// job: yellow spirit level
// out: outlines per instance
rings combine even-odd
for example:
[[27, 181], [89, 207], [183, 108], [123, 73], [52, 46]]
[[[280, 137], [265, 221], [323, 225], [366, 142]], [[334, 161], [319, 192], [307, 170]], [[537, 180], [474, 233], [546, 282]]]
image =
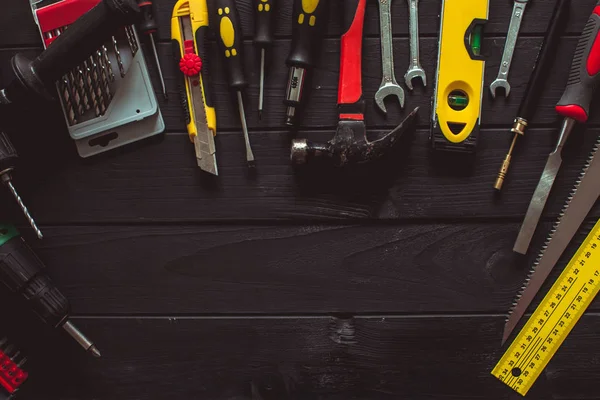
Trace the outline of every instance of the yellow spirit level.
[[430, 138], [434, 149], [471, 153], [475, 151], [476, 142], [480, 127], [485, 62], [481, 54], [482, 29], [488, 18], [489, 0], [444, 0], [442, 5], [437, 74], [433, 102], [433, 108]]

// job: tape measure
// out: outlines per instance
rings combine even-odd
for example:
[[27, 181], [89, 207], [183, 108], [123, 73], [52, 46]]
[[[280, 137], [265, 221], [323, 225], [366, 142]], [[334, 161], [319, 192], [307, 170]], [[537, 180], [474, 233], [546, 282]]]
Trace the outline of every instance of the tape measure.
[[527, 393], [597, 294], [600, 289], [600, 219], [595, 225], [565, 269], [493, 370], [491, 374], [523, 396]]

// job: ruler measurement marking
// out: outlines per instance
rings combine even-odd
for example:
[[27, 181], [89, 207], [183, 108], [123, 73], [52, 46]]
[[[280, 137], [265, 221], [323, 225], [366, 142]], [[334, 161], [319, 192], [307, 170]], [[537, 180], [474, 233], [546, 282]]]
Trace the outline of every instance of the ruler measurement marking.
[[[530, 344], [533, 339], [538, 339], [533, 347], [531, 347], [531, 351], [535, 351], [534, 356], [538, 354], [537, 346], [542, 347], [546, 340], [540, 337], [538, 338], [546, 324], [557, 309], [566, 297], [566, 292], [565, 296], [561, 296], [561, 298], [555, 306], [550, 314], [545, 319], [542, 325], [537, 330], [531, 340], [527, 340]], [[527, 365], [528, 362], [527, 357], [523, 357], [524, 352], [523, 354], [517, 356], [517, 365], [513, 367], [513, 371], [516, 367], [523, 372], [525, 372], [523, 366]], [[511, 370], [511, 375], [517, 380], [522, 375], [513, 375]], [[527, 350], [530, 345], [529, 345], [523, 350]], [[526, 330], [529, 332], [531, 329]], [[529, 374], [525, 375], [528, 376]]]
[[492, 371], [494, 376], [520, 394], [525, 395], [537, 379], [596, 296], [600, 290], [600, 221], [599, 219], [558, 278]]

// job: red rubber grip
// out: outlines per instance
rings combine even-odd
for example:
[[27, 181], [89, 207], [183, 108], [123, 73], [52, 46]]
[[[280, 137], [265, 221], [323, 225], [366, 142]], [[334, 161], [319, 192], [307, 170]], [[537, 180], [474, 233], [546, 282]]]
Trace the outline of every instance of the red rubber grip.
[[365, 14], [366, 0], [359, 0], [352, 24], [346, 33], [341, 37], [341, 58], [339, 82], [338, 95], [338, 104], [353, 104], [359, 101], [362, 96], [362, 66], [361, 62], [362, 56], [362, 40]]
[[590, 111], [590, 106], [594, 95], [600, 83], [600, 3], [599, 1], [589, 18], [580, 38], [574, 55], [570, 73], [566, 89], [562, 97], [556, 107], [556, 111], [562, 116], [574, 119], [580, 123], [584, 123], [589, 119]]

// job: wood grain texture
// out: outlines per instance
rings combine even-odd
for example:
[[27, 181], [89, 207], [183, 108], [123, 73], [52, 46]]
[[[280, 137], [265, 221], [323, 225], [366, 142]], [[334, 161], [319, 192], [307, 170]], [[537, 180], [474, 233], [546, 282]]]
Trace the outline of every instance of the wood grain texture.
[[[461, 163], [431, 155], [427, 131], [419, 130], [416, 134], [407, 136], [383, 162], [348, 176], [336, 173], [295, 171], [289, 164], [289, 134], [281, 131], [252, 133], [253, 148], [258, 161], [256, 175], [249, 175], [245, 162], [242, 136], [238, 133], [222, 134], [217, 137], [220, 176], [217, 180], [207, 176], [196, 167], [192, 146], [186, 134], [171, 134], [90, 160], [79, 160], [67, 138], [57, 141], [50, 131], [35, 148], [27, 145], [32, 139], [16, 127], [13, 136], [17, 148], [24, 149], [14, 182], [40, 224], [89, 223], [190, 222], [253, 220], [275, 220], [298, 221], [375, 219], [396, 220], [429, 220], [465, 218], [509, 218], [516, 223], [523, 218], [546, 161], [555, 143], [557, 131], [553, 128], [530, 130], [527, 137], [520, 142], [504, 192], [499, 197], [493, 190], [494, 181], [510, 140], [508, 130], [483, 130], [480, 150], [473, 163]], [[547, 205], [545, 217], [552, 219], [557, 216], [582, 169], [600, 131], [594, 127], [582, 132], [576, 131], [564, 151], [564, 163]], [[6, 200], [6, 207], [0, 213], [19, 216], [16, 206], [6, 193], [0, 193]], [[329, 140], [329, 133], [312, 131], [299, 133], [313, 140]], [[53, 165], [41, 170], [38, 165]], [[592, 215], [599, 216], [597, 207]]]
[[[341, 399], [453, 399], [458, 398], [506, 400], [518, 397], [489, 373], [501, 354], [499, 347], [503, 318], [493, 316], [409, 318], [388, 316], [347, 318], [263, 318], [211, 319], [179, 318], [98, 319], [78, 318], [74, 321], [84, 330], [93, 334], [104, 355], [102, 359], [92, 359], [67, 342], [45, 352], [46, 358], [63, 357], [78, 361], [61, 369], [52, 368], [50, 362], [34, 358], [30, 361], [33, 377], [22, 390], [23, 399], [36, 398], [70, 400], [195, 398], [220, 400]], [[595, 355], [600, 349], [593, 331], [600, 327], [600, 317], [595, 315], [583, 318], [582, 329], [576, 329], [564, 344], [559, 356], [563, 363], [552, 363], [526, 398], [533, 399], [559, 398], [563, 399], [598, 398], [593, 395], [598, 369]], [[583, 346], [589, 351], [583, 354], [581, 350]]]
[[[517, 258], [511, 251], [519, 224], [468, 224], [321, 226], [316, 225], [290, 226], [207, 226], [67, 227], [45, 228], [46, 239], [42, 242], [31, 241], [55, 282], [72, 301], [74, 313], [80, 315], [260, 315], [400, 313], [404, 314], [507, 313], [543, 241], [543, 234], [533, 243], [530, 258]], [[590, 220], [568, 250], [548, 282], [550, 286], [595, 222]], [[550, 223], [540, 227], [545, 235], [550, 228]], [[600, 310], [600, 300], [591, 309]]]

